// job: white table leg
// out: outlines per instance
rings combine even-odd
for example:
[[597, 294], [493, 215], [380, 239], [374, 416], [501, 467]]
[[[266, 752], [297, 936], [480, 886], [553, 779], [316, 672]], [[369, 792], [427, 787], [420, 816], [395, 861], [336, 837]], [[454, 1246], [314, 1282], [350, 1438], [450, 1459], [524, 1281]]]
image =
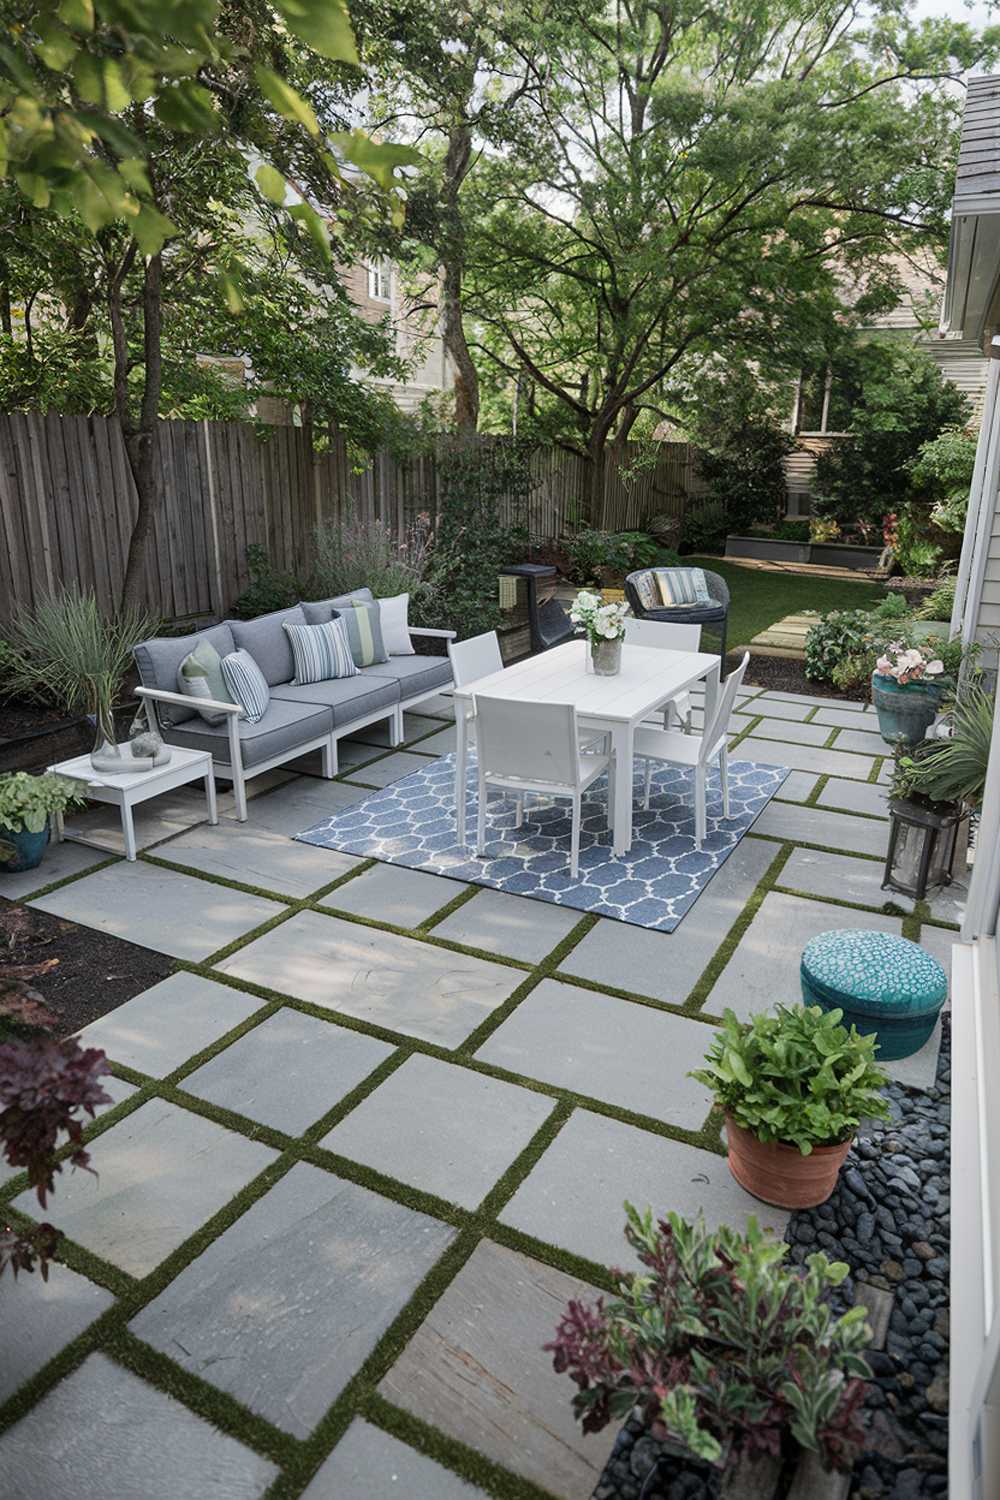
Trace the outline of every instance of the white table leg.
[[455, 772], [456, 841], [463, 846], [466, 841], [466, 785], [467, 763], [468, 727], [466, 704], [462, 701], [456, 701], [456, 749]]
[[633, 752], [634, 730], [631, 724], [615, 725], [611, 733], [615, 759], [612, 852], [617, 856], [627, 853], [631, 846], [632, 838], [633, 766]]
[[131, 805], [127, 797], [124, 797], [121, 804], [121, 815], [127, 860], [134, 862], [137, 856], [134, 826]]
[[214, 769], [211, 764], [204, 778], [205, 789], [210, 825], [218, 825], [218, 819], [217, 802]]
[[51, 831], [54, 835], [54, 842], [61, 843], [64, 839], [64, 825], [63, 814], [60, 812], [54, 812], [51, 817]]
[[705, 674], [704, 726], [706, 727], [710, 724], [718, 704], [721, 688], [721, 657], [714, 664]]

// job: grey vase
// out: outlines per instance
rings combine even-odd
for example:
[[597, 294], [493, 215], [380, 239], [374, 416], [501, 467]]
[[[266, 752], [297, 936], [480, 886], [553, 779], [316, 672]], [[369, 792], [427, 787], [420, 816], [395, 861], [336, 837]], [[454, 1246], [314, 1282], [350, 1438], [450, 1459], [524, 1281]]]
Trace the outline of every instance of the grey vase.
[[610, 640], [606, 639], [591, 640], [591, 654], [593, 669], [596, 675], [616, 675], [621, 669], [622, 638]]

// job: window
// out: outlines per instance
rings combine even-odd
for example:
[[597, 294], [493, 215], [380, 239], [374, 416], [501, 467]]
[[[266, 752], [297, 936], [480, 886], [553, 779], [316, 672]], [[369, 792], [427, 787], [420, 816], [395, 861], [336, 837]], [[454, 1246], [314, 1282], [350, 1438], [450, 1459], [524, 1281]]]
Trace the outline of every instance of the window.
[[857, 394], [854, 382], [845, 366], [834, 364], [803, 371], [800, 377], [796, 427], [797, 433], [820, 434], [837, 434], [849, 431], [853, 407]]
[[380, 260], [368, 264], [368, 292], [369, 298], [387, 303], [391, 301], [391, 267], [389, 261]]

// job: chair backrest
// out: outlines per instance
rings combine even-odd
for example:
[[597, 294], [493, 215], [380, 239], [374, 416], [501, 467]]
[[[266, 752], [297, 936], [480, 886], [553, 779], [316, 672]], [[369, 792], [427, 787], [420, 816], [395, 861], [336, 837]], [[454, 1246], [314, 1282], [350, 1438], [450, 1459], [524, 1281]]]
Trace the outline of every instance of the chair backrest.
[[727, 732], [734, 706], [736, 696], [742, 683], [749, 661], [749, 653], [745, 653], [738, 667], [728, 675], [720, 692], [715, 712], [710, 722], [706, 721], [699, 750], [699, 758], [704, 759], [711, 753], [712, 749]]
[[525, 701], [476, 694], [477, 754], [480, 766], [487, 776], [512, 777], [530, 783], [575, 786], [579, 780], [579, 751], [575, 709], [572, 704]]
[[643, 619], [630, 618], [626, 621], [625, 642], [641, 646], [680, 651], [697, 652], [700, 646], [701, 628], [700, 624], [679, 624]]
[[496, 631], [491, 631], [459, 642], [448, 641], [448, 651], [455, 685], [460, 688], [468, 683], [503, 670], [503, 661]]

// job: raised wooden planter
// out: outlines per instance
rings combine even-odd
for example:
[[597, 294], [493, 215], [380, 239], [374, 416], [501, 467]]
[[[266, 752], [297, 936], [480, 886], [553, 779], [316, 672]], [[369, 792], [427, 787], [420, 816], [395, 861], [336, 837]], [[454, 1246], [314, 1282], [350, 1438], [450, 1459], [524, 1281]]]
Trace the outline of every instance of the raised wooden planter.
[[820, 543], [798, 542], [772, 538], [731, 535], [726, 538], [726, 557], [745, 558], [843, 568], [856, 571], [868, 571], [876, 568], [881, 554], [881, 548], [842, 543]]

